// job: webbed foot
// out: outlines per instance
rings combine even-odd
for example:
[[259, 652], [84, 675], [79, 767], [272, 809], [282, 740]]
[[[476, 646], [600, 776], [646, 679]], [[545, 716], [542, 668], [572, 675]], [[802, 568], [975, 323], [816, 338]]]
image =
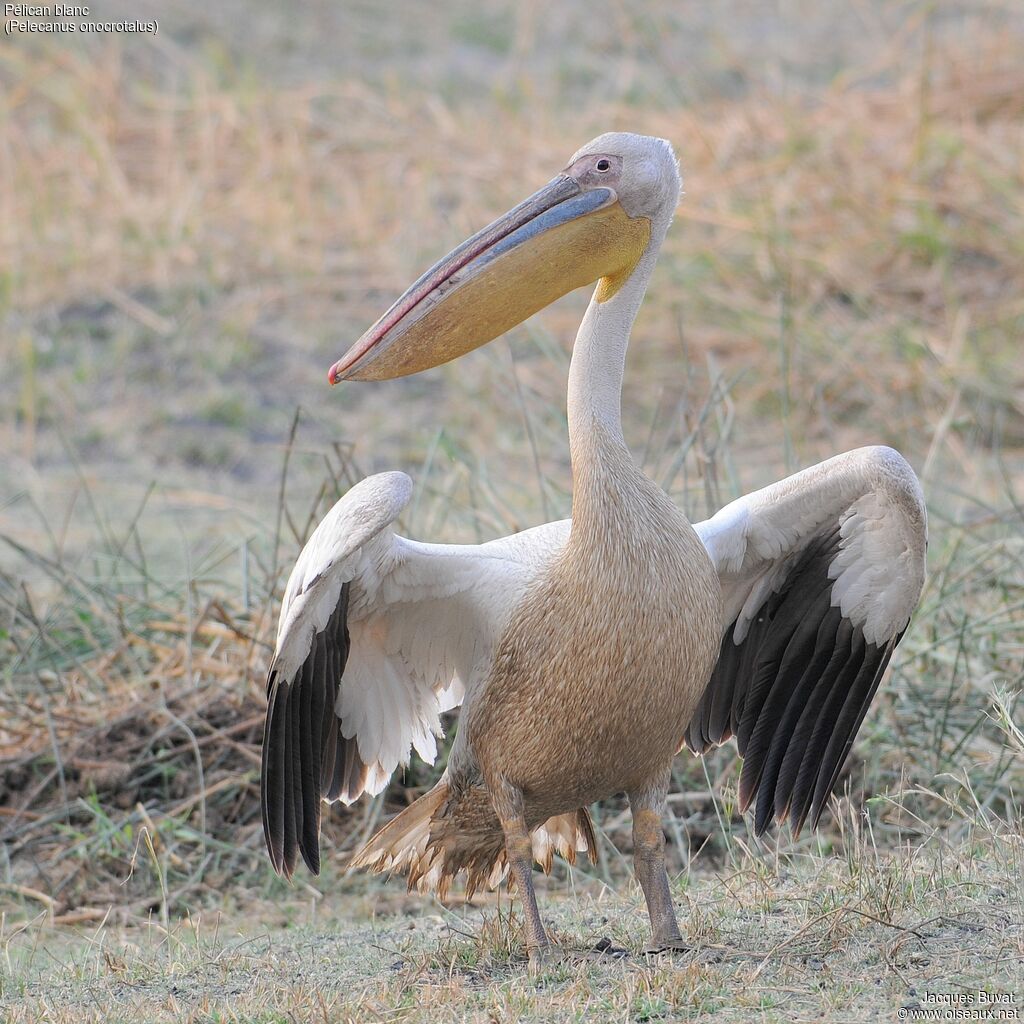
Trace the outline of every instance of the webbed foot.
[[529, 971], [532, 976], [536, 976], [560, 965], [576, 965], [584, 963], [628, 958], [628, 951], [612, 944], [610, 939], [602, 938], [590, 949], [569, 949], [553, 944], [536, 947], [529, 950]]
[[643, 955], [654, 955], [664, 953], [681, 953], [692, 952], [694, 948], [689, 942], [680, 937], [653, 941], [641, 951]]

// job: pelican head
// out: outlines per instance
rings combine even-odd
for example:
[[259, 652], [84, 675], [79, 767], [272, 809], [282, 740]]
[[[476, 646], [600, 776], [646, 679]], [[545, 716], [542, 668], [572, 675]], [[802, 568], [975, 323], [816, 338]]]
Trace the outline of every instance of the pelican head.
[[569, 291], [598, 281], [595, 301], [611, 299], [631, 274], [653, 241], [660, 243], [681, 193], [678, 165], [672, 146], [662, 139], [627, 133], [605, 133], [583, 146], [553, 180], [494, 222], [472, 236], [424, 273], [329, 371], [329, 380], [385, 380], [407, 375], [447, 362], [496, 338]]

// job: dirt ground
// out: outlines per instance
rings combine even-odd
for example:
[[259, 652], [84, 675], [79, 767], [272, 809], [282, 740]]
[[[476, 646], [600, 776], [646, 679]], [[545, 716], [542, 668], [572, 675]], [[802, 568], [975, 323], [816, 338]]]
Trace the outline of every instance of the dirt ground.
[[576, 873], [549, 886], [542, 907], [558, 943], [578, 955], [608, 940], [621, 953], [573, 960], [531, 978], [521, 948], [518, 917], [504, 896], [470, 907], [403, 896], [401, 884], [343, 883], [282, 902], [235, 904], [196, 913], [164, 930], [158, 920], [130, 929], [96, 925], [55, 931], [41, 918], [3, 936], [3, 950], [17, 980], [7, 976], [0, 1004], [11, 1022], [158, 1021], [638, 1021], [706, 1019], [733, 1021], [895, 1021], [953, 998], [966, 1010], [1014, 1013], [959, 1019], [1019, 1019], [1024, 999], [1024, 850], [1019, 837], [977, 835], [958, 852], [934, 842], [895, 852], [860, 847], [858, 857], [754, 858], [741, 853], [721, 870], [678, 880], [675, 889], [684, 935], [693, 947], [682, 953], [644, 955], [646, 920], [638, 887], [607, 888]]

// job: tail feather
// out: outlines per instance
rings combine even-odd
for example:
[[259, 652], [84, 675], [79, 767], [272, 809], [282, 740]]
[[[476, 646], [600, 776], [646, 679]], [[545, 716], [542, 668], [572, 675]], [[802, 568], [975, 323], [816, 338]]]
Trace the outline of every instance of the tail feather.
[[589, 812], [585, 807], [579, 810], [555, 816], [549, 819], [531, 833], [534, 858], [545, 874], [550, 873], [553, 865], [553, 854], [557, 853], [571, 864], [575, 863], [577, 852], [586, 852], [592, 863], [596, 863], [598, 855], [596, 838]]
[[378, 872], [407, 872], [427, 855], [431, 821], [434, 815], [447, 798], [448, 785], [442, 782], [401, 812], [373, 835], [351, 861], [354, 868], [369, 868]]
[[[508, 873], [503, 832], [485, 790], [479, 786], [455, 796], [444, 779], [378, 831], [354, 857], [352, 867], [407, 875], [409, 888], [424, 892], [436, 892], [441, 899], [445, 899], [456, 876], [465, 871], [467, 899], [481, 888], [496, 888]], [[549, 818], [531, 832], [534, 858], [545, 874], [551, 871], [555, 852], [573, 864], [578, 852], [587, 852], [592, 862], [597, 860], [597, 842], [589, 812], [584, 808]]]

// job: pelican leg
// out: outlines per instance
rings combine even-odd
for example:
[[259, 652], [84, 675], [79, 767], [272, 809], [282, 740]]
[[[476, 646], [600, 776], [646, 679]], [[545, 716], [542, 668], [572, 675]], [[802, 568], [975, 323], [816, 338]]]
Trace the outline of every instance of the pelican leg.
[[550, 941], [543, 926], [533, 884], [533, 858], [532, 845], [524, 816], [520, 814], [514, 817], [500, 819], [505, 839], [505, 847], [510, 870], [520, 894], [525, 921], [526, 943], [531, 969], [535, 969], [552, 958], [548, 954], [551, 948]]
[[652, 929], [652, 942], [645, 952], [654, 952], [669, 949], [686, 949], [677, 922], [665, 862], [664, 848], [665, 844], [662, 822], [666, 807], [667, 779], [666, 785], [657, 789], [629, 793], [633, 821], [632, 832], [634, 848], [634, 869], [644, 894]]
[[543, 926], [533, 884], [533, 855], [532, 844], [526, 822], [522, 791], [504, 780], [491, 780], [487, 788], [503, 831], [507, 859], [510, 871], [520, 895], [525, 921], [525, 936], [531, 971], [537, 970], [542, 964], [552, 961], [554, 950]]

